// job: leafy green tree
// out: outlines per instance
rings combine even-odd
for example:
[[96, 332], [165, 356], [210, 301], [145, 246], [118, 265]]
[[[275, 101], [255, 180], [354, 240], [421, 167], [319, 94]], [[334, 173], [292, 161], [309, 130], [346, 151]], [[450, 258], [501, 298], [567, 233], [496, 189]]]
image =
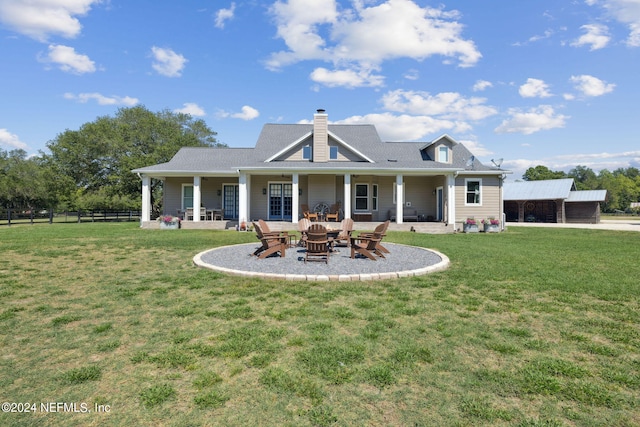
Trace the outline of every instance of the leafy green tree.
[[[151, 112], [143, 106], [119, 109], [114, 117], [107, 116], [99, 117], [93, 122], [82, 125], [79, 130], [66, 130], [47, 144], [51, 154], [44, 157], [56, 175], [66, 177], [73, 183], [75, 190], [68, 192], [67, 204], [92, 206], [109, 204], [109, 200], [117, 205], [129, 200], [139, 207], [140, 187], [140, 179], [130, 171], [136, 168], [169, 161], [181, 147], [189, 146], [204, 147], [226, 146], [217, 142], [214, 132], [202, 120], [194, 119], [189, 115], [166, 110], [156, 113]], [[153, 194], [158, 194], [160, 182], [153, 181]]]
[[48, 206], [52, 200], [52, 196], [48, 191], [48, 185], [46, 175], [42, 166], [39, 158], [27, 158], [27, 153], [23, 150], [18, 149], [7, 152], [0, 149], [0, 203], [7, 208], [26, 210]]
[[573, 178], [575, 183], [578, 190], [590, 190], [597, 189], [599, 184], [596, 173], [591, 169], [585, 166], [578, 166], [568, 172], [568, 177]]
[[568, 176], [562, 171], [551, 171], [548, 167], [541, 165], [536, 166], [528, 168], [523, 175], [523, 179], [526, 181], [534, 181], [541, 180], [558, 179], [565, 178]]

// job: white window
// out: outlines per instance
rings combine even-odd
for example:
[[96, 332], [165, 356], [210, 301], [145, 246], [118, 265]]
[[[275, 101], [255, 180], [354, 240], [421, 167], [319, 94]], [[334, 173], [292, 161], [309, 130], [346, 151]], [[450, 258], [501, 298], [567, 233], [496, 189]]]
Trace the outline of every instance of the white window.
[[182, 209], [193, 208], [194, 189], [193, 184], [183, 184], [182, 187]]
[[448, 147], [444, 146], [440, 146], [439, 149], [438, 153], [439, 153], [438, 161], [444, 163], [449, 163], [449, 151]]
[[377, 211], [378, 209], [378, 184], [372, 184], [372, 209], [373, 211]]
[[338, 146], [330, 146], [330, 160], [337, 160], [338, 158]]
[[369, 211], [369, 184], [355, 184], [355, 211]]
[[482, 180], [478, 178], [474, 178], [472, 179], [465, 179], [465, 205], [470, 206], [480, 206], [482, 203], [482, 196], [481, 192], [482, 186]]

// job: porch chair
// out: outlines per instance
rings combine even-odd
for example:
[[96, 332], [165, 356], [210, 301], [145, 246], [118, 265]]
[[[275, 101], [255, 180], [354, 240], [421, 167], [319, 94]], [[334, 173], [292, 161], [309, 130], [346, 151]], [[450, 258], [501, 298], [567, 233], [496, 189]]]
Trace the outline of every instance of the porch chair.
[[334, 245], [339, 246], [343, 246], [350, 247], [350, 241], [353, 229], [354, 221], [350, 218], [346, 218], [341, 221], [340, 232], [334, 240]]
[[332, 204], [329, 209], [329, 212], [325, 214], [326, 221], [330, 221], [332, 220], [336, 222], [338, 222], [339, 218], [339, 204]]
[[305, 218], [311, 221], [318, 221], [318, 213], [316, 212], [311, 212], [308, 205], [306, 204], [301, 204], [301, 209], [303, 213], [304, 218]]
[[262, 246], [256, 249], [252, 255], [262, 259], [274, 254], [280, 252], [280, 257], [285, 257], [285, 253], [288, 240], [287, 236], [265, 236], [259, 224], [253, 222], [253, 225], [256, 231], [256, 237], [262, 242]]
[[305, 263], [308, 261], [323, 261], [328, 264], [330, 247], [327, 235], [327, 230], [322, 224], [314, 224], [307, 230], [306, 250]]
[[[390, 221], [388, 220], [376, 227], [376, 231], [380, 226], [381, 230], [381, 241], [386, 235], [386, 234]], [[390, 253], [390, 251], [386, 248], [379, 242], [378, 243], [377, 248], [380, 252], [385, 253]], [[359, 236], [364, 237], [370, 236], [374, 233], [367, 232], [364, 232], [359, 234]]]
[[[372, 260], [377, 260], [374, 254], [382, 258], [385, 258], [383, 251], [380, 250], [380, 243], [383, 237], [383, 231], [385, 227], [384, 223], [376, 227], [373, 233], [362, 233], [357, 237], [351, 237], [351, 258], [354, 259], [358, 253]], [[387, 253], [390, 251], [384, 249]]]
[[303, 218], [299, 220], [297, 229], [300, 233], [301, 235], [299, 241], [299, 246], [306, 246], [307, 236], [307, 232], [311, 224], [310, 220], [306, 218]]
[[187, 221], [192, 221], [194, 216], [194, 213], [193, 208], [186, 208], [185, 213], [185, 218], [183, 218]]

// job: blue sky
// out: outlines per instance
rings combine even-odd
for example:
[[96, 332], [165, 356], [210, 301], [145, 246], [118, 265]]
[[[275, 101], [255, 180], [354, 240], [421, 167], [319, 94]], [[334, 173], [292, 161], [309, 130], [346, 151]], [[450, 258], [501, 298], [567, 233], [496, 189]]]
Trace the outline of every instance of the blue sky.
[[263, 124], [309, 122], [317, 108], [326, 109], [331, 123], [374, 123], [384, 141], [430, 141], [445, 133], [467, 146], [484, 163], [503, 158], [502, 167], [514, 171], [510, 179], [519, 179], [526, 168], [540, 164], [561, 171], [583, 164], [597, 171], [640, 165], [640, 0], [433, 1], [389, 0], [168, 1], [162, 0], [0, 0], [0, 149], [22, 148], [32, 155], [46, 150], [46, 143], [67, 129], [74, 130], [100, 116], [114, 115], [118, 108], [141, 104], [153, 111], [182, 111], [204, 120], [218, 135], [219, 140], [233, 147], [253, 147]]

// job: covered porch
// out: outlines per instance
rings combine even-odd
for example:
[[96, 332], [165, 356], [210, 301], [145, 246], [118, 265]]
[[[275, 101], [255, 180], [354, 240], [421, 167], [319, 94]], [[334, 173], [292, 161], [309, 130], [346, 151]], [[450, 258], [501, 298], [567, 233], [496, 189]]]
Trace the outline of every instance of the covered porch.
[[[308, 206], [310, 210], [325, 209], [333, 205], [338, 205], [339, 219], [351, 218], [358, 222], [381, 222], [389, 219], [398, 225], [410, 221], [415, 227], [421, 223], [451, 224], [452, 232], [455, 216], [455, 180], [453, 174], [433, 173], [388, 174], [354, 173], [303, 173], [283, 170], [278, 172], [267, 171], [240, 172], [236, 175], [152, 177], [163, 180], [164, 186], [162, 215], [180, 216], [183, 221], [183, 228], [205, 228], [218, 229], [235, 228], [236, 224], [257, 219], [294, 226], [303, 215], [302, 206]], [[147, 226], [152, 223], [149, 192], [151, 176], [145, 175], [142, 179], [142, 225]], [[195, 215], [185, 218], [185, 210], [199, 205], [204, 211], [204, 215]]]

